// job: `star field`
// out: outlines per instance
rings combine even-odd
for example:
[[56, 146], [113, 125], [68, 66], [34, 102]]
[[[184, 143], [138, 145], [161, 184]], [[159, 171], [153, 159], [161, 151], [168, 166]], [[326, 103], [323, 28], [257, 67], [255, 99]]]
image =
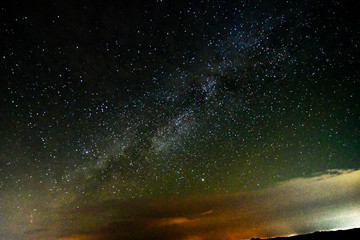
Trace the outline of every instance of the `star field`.
[[[51, 1], [53, 2], [21, 3], [1, 7], [1, 43], [0, 158], [0, 224], [0, 239], [22, 239], [24, 232], [33, 231], [25, 236], [44, 232], [43, 240], [51, 235], [54, 239], [97, 228], [99, 221], [85, 221], [79, 231], [69, 230], [66, 209], [80, 209], [100, 205], [107, 201], [140, 201], [144, 199], [186, 198], [195, 195], [205, 196], [235, 194], [248, 191], [261, 191], [276, 184], [296, 178], [308, 178], [323, 172], [344, 174], [360, 168], [359, 45], [360, 41], [359, 20], [352, 5], [346, 5], [339, 1], [230, 1], [189, 1], [73, 2]], [[32, 231], [50, 218], [62, 227], [50, 233], [46, 230]], [[49, 208], [56, 213], [48, 215]]]

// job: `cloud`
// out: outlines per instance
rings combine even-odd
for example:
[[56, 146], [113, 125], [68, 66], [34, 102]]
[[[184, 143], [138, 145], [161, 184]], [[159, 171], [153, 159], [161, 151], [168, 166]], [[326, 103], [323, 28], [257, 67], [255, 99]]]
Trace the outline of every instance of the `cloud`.
[[341, 229], [360, 227], [360, 170], [330, 170], [323, 173], [318, 173], [308, 178], [298, 178], [282, 182], [262, 190], [225, 195], [215, 195], [179, 197], [158, 199], [142, 199], [122, 201], [108, 201], [78, 209], [62, 210], [59, 214], [63, 216], [64, 221], [71, 218], [72, 224], [62, 229], [62, 237], [57, 239], [159, 239], [188, 240], [192, 239], [205, 240], [228, 239], [247, 239], [253, 237], [266, 237], [297, 234], [321, 230]]
[[29, 230], [24, 232], [25, 235], [32, 235], [37, 233], [46, 231], [48, 229], [32, 229], [34, 230]]

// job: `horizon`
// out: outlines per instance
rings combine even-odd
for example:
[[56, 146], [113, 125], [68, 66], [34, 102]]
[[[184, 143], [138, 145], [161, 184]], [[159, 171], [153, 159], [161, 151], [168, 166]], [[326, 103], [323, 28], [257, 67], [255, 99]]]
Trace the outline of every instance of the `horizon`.
[[[266, 238], [265, 239], [269, 239], [286, 238], [290, 238], [294, 237], [303, 236], [311, 235], [319, 233], [330, 233], [343, 232], [355, 230], [360, 230], [359, 228], [352, 228], [348, 229], [343, 229], [323, 231], [319, 231], [307, 233], [294, 235], [287, 235], [272, 237]], [[58, 239], [61, 240], [66, 240], [82, 239], [81, 237], [85, 237], [81, 235], [77, 235], [77, 236], [62, 238]], [[265, 238], [252, 237], [253, 238], [247, 239], [236, 239], [238, 240], [242, 240], [263, 239]], [[86, 236], [84, 239], [85, 240], [86, 240]]]

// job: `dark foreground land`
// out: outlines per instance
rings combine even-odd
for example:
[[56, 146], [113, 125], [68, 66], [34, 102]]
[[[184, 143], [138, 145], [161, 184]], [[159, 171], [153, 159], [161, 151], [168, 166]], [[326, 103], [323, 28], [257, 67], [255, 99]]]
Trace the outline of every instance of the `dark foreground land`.
[[[331, 239], [331, 240], [335, 239], [339, 240], [356, 239], [360, 239], [360, 228], [356, 228], [358, 229], [343, 230], [333, 231], [321, 232], [317, 232], [303, 235], [299, 235], [290, 237], [283, 237], [269, 238], [267, 239], [276, 240], [281, 240], [279, 239], [286, 240], [314, 240]], [[258, 239], [260, 238], [252, 238], [252, 240]]]

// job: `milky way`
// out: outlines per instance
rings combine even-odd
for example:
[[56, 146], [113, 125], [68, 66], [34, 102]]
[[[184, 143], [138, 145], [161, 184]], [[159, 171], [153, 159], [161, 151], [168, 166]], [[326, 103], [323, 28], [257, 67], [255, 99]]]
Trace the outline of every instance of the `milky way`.
[[[136, 233], [135, 225], [157, 239], [192, 239], [185, 231], [190, 229], [198, 239], [224, 239], [224, 235], [241, 238], [293, 234], [303, 232], [360, 226], [343, 219], [358, 219], [359, 201], [352, 197], [360, 194], [352, 184], [359, 183], [360, 153], [359, 58], [360, 22], [353, 6], [334, 1], [184, 1], [68, 2], [59, 1], [13, 4], [1, 7], [1, 35], [0, 142], [0, 239], [66, 239], [83, 234], [85, 239], [109, 239], [112, 232], [116, 239], [142, 239], [145, 235]], [[347, 192], [333, 191], [334, 197], [319, 192], [306, 199], [306, 208], [315, 207], [321, 194], [321, 204], [329, 199], [339, 200], [331, 206], [322, 205], [321, 213], [338, 212], [332, 221], [325, 217], [325, 222], [293, 228], [302, 218], [309, 219], [314, 216], [290, 214], [293, 224], [273, 231], [254, 226], [261, 223], [271, 227], [266, 210], [257, 210], [257, 197], [262, 196], [272, 208], [277, 198], [267, 197], [276, 194], [290, 200], [291, 189], [302, 185], [300, 192], [317, 191], [311, 183], [315, 176], [322, 176], [326, 187], [326, 174], [340, 180], [332, 186], [342, 186], [344, 178], [350, 184]], [[229, 219], [233, 219], [227, 204], [233, 204], [239, 218], [249, 218], [250, 225], [245, 227], [239, 222], [229, 224], [230, 231], [213, 232]], [[265, 217], [262, 221], [242, 210], [246, 204], [256, 214]], [[194, 209], [181, 208], [181, 204], [194, 204]], [[128, 234], [121, 235], [115, 229], [127, 229]], [[350, 201], [340, 206], [348, 194]], [[190, 226], [173, 228], [173, 224]], [[283, 211], [294, 208], [290, 203]]]

